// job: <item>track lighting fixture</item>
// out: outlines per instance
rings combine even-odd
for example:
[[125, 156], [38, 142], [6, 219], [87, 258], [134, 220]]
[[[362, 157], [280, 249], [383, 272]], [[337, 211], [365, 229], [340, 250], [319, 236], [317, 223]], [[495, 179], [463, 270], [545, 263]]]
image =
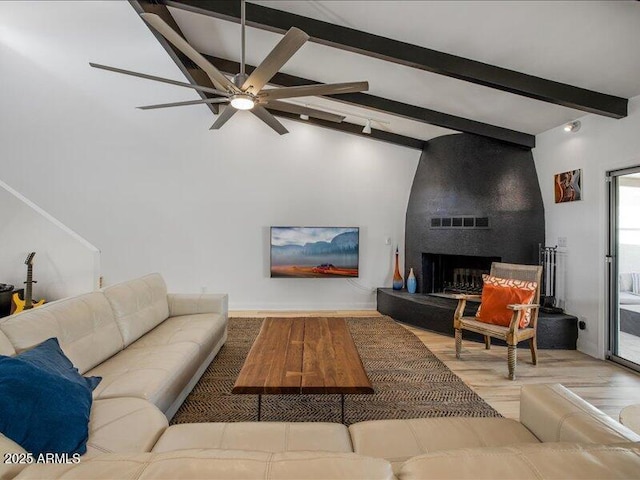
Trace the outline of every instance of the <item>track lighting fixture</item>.
[[567, 132], [576, 132], [580, 129], [581, 125], [581, 121], [574, 121], [569, 123], [564, 126], [564, 131]]
[[371, 119], [367, 119], [366, 122], [366, 123], [362, 131], [362, 133], [369, 134], [371, 134], [372, 130], [371, 127]]

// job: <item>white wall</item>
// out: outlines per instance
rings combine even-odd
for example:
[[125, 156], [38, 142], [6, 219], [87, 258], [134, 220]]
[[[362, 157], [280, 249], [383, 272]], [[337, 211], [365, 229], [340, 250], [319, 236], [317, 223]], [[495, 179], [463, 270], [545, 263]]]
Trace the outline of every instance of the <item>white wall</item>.
[[90, 291], [98, 286], [99, 270], [99, 251], [73, 232], [67, 229], [36, 206], [31, 204], [5, 184], [0, 181], [0, 282], [11, 284], [18, 288], [22, 288], [26, 277], [27, 268], [24, 262], [29, 252], [36, 251], [33, 263], [33, 277], [38, 283], [33, 285], [33, 300], [44, 298], [49, 301]]
[[[586, 321], [587, 329], [579, 332], [578, 349], [593, 356], [603, 358], [605, 350], [606, 323], [605, 310], [606, 297], [605, 262], [607, 231], [607, 207], [605, 175], [608, 170], [640, 165], [640, 96], [630, 100], [628, 117], [618, 120], [591, 115], [581, 118], [582, 128], [576, 133], [565, 133], [561, 126], [537, 136], [537, 146], [533, 151], [545, 206], [547, 245], [557, 245], [561, 236], [567, 239], [566, 311]], [[583, 177], [583, 201], [555, 204], [553, 196], [553, 174], [581, 168]]]
[[[228, 291], [232, 309], [374, 308], [373, 288], [392, 283], [392, 245], [385, 245], [385, 238], [403, 245], [406, 204], [420, 152], [284, 120], [290, 134], [280, 137], [247, 112], [236, 115], [220, 132], [207, 130], [215, 119], [204, 105], [144, 112], [134, 106], [198, 98], [193, 92], [93, 69], [86, 63], [93, 61], [178, 79], [183, 76], [127, 2], [12, 3], [0, 2], [0, 58], [4, 71], [0, 100], [3, 121], [0, 142], [3, 146], [1, 178], [100, 249], [103, 276], [107, 285], [156, 270], [163, 274], [171, 291]], [[360, 226], [360, 277], [357, 285], [345, 279], [269, 279], [268, 231], [270, 225]]]

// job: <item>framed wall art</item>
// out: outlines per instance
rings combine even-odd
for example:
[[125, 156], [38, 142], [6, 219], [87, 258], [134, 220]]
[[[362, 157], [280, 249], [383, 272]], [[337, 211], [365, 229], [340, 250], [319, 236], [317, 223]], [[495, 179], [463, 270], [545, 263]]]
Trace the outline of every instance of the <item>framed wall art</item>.
[[560, 173], [554, 175], [554, 189], [555, 203], [561, 203], [577, 201], [582, 199], [582, 173], [581, 169], [578, 169]]

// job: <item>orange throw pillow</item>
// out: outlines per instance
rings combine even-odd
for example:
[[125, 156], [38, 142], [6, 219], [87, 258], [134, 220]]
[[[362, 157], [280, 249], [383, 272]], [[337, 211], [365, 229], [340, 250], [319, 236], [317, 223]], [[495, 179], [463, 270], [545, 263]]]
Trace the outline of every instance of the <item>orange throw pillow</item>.
[[[509, 326], [513, 313], [514, 312], [506, 307], [511, 304], [529, 304], [533, 301], [538, 283], [512, 279], [504, 279], [487, 275], [483, 275], [484, 286], [483, 286], [481, 304], [476, 314], [477, 319], [481, 322], [505, 326]], [[520, 321], [519, 327], [524, 328], [529, 325], [531, 317], [531, 310], [526, 310]]]

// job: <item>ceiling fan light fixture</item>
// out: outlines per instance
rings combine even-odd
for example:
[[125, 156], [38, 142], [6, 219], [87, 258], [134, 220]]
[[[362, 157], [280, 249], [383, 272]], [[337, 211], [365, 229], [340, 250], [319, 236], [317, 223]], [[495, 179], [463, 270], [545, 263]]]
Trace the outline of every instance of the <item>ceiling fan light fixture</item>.
[[580, 129], [581, 125], [581, 121], [576, 121], [568, 123], [564, 127], [564, 131], [567, 132], [576, 132]]
[[210, 129], [218, 130], [239, 110], [248, 110], [280, 135], [288, 133], [287, 129], [264, 107], [268, 105], [273, 109], [300, 116], [305, 120], [312, 118], [339, 123], [346, 117], [310, 109], [302, 109], [291, 106], [282, 105], [278, 108], [279, 100], [298, 97], [319, 96], [366, 91], [370, 87], [366, 81], [273, 88], [262, 91], [283, 66], [310, 38], [306, 33], [292, 26], [258, 66], [247, 76], [245, 69], [245, 27], [246, 23], [245, 0], [241, 0], [241, 71], [231, 80], [190, 44], [176, 30], [157, 14], [146, 12], [140, 14], [144, 21], [175, 48], [206, 73], [215, 88], [191, 83], [187, 83], [146, 74], [90, 63], [92, 67], [193, 89], [203, 92], [214, 93], [216, 97], [146, 106], [140, 108], [147, 109], [163, 108], [201, 104], [219, 104], [229, 102], [232, 108], [224, 108]]
[[372, 131], [371, 126], [371, 120], [369, 119], [367, 119], [366, 123], [362, 131], [362, 133], [369, 134], [371, 134]]
[[255, 105], [255, 101], [250, 95], [246, 94], [236, 94], [231, 97], [231, 101], [230, 103], [232, 107], [238, 110], [251, 110]]

